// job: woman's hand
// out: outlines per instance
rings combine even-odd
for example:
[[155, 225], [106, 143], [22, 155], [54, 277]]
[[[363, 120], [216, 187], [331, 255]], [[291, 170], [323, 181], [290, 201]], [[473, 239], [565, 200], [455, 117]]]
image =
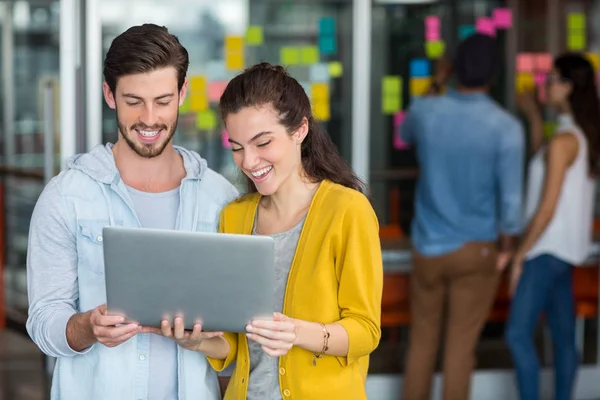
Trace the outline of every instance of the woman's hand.
[[210, 339], [215, 337], [222, 336], [223, 332], [203, 332], [201, 325], [197, 323], [193, 326], [193, 330], [185, 330], [183, 320], [181, 317], [176, 317], [172, 328], [168, 320], [162, 320], [160, 328], [143, 328], [141, 332], [150, 333], [154, 333], [174, 340], [182, 348], [193, 351], [200, 351], [200, 347], [204, 340]]
[[523, 256], [517, 253], [513, 258], [512, 266], [511, 267], [510, 277], [509, 296], [513, 297], [516, 291], [520, 278], [522, 274], [523, 262]]
[[259, 320], [253, 321], [246, 327], [248, 339], [252, 340], [261, 345], [264, 352], [270, 356], [275, 357], [280, 357], [285, 355], [295, 345], [297, 338], [297, 320], [288, 317], [280, 313], [274, 313], [274, 320]]

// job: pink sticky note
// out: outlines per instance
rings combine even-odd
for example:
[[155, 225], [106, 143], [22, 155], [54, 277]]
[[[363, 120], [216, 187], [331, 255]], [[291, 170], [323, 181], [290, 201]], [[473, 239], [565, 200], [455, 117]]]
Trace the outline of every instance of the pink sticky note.
[[545, 87], [547, 77], [546, 73], [542, 72], [536, 72], [534, 76], [534, 79], [536, 86], [540, 87], [541, 86]]
[[439, 30], [440, 26], [440, 20], [438, 16], [429, 16], [425, 17], [425, 26], [428, 31], [430, 29]]
[[481, 17], [476, 20], [476, 31], [479, 33], [488, 35], [494, 37], [496, 34], [496, 28], [494, 24], [494, 21], [490, 18], [485, 17]]
[[541, 72], [550, 72], [553, 66], [553, 58], [550, 54], [546, 53], [541, 53], [536, 55], [535, 60], [535, 69]]
[[399, 112], [394, 115], [393, 122], [394, 131], [393, 134], [393, 148], [397, 150], [401, 150], [406, 149], [410, 147], [407, 143], [402, 140], [400, 133], [400, 128], [407, 113], [403, 112]]
[[428, 41], [437, 41], [441, 39], [439, 30], [427, 30], [425, 34], [425, 39]]
[[209, 101], [214, 102], [215, 102], [219, 101], [221, 96], [225, 90], [227, 86], [228, 82], [226, 81], [213, 81], [215, 82], [210, 82], [207, 87], [208, 97]]
[[223, 130], [222, 133], [222, 146], [227, 149], [231, 148], [231, 144], [229, 141], [229, 139], [228, 134], [226, 130]]
[[508, 8], [497, 8], [493, 10], [492, 17], [496, 28], [505, 29], [511, 28], [513, 24], [512, 11]]
[[535, 58], [534, 54], [528, 53], [521, 53], [517, 55], [516, 62], [516, 68], [518, 72], [533, 72], [535, 68]]

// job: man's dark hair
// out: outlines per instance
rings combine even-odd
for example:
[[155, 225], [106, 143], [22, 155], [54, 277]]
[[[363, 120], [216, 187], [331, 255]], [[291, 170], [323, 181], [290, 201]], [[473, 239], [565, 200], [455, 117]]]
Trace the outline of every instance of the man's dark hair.
[[171, 67], [176, 68], [178, 79], [178, 87], [180, 91], [186, 78], [189, 62], [188, 51], [181, 45], [177, 37], [169, 32], [167, 28], [152, 24], [145, 24], [137, 26], [133, 26], [114, 39], [107, 53], [104, 63], [104, 78], [113, 94], [119, 78], [127, 75], [150, 72], [160, 68]]
[[473, 34], [459, 44], [456, 53], [453, 68], [459, 84], [464, 87], [469, 88], [476, 88], [483, 87], [491, 83], [494, 74], [498, 56], [498, 51], [495, 39], [489, 36], [481, 34]]

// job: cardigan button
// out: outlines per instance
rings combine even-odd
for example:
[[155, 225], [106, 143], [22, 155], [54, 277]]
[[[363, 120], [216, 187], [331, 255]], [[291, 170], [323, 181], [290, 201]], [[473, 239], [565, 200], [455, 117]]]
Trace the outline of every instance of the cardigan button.
[[280, 368], [279, 371], [280, 375], [284, 375], [286, 371], [285, 370], [284, 368]]
[[291, 394], [291, 392], [287, 389], [286, 388], [283, 392], [284, 396], [289, 397]]

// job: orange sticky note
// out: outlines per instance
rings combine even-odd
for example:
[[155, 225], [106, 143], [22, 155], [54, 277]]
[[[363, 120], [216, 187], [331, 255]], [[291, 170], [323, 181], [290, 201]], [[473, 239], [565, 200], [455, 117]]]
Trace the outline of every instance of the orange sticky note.
[[327, 84], [323, 83], [316, 83], [312, 84], [311, 89], [312, 97], [315, 102], [322, 102], [324, 101], [329, 102], [329, 88]]
[[207, 109], [208, 107], [208, 103], [207, 98], [205, 94], [198, 94], [192, 93], [190, 94], [189, 95], [189, 110], [192, 111], [203, 111]]
[[533, 74], [524, 72], [519, 72], [516, 77], [516, 87], [517, 93], [521, 93], [529, 91], [534, 89], [535, 83]]
[[549, 73], [553, 66], [553, 58], [551, 54], [547, 53], [540, 53], [535, 56], [535, 67], [537, 71], [542, 72]]
[[225, 41], [225, 51], [228, 52], [243, 52], [244, 42], [244, 37], [242, 36], [226, 36]]
[[313, 112], [314, 116], [317, 120], [324, 121], [328, 121], [330, 118], [330, 107], [329, 102], [321, 101], [323, 102], [316, 102], [313, 106]]
[[190, 92], [197, 93], [203, 93], [206, 89], [206, 80], [204, 76], [191, 76], [189, 79], [189, 88]]
[[535, 59], [533, 54], [529, 53], [522, 53], [517, 55], [516, 62], [516, 68], [518, 72], [533, 72], [535, 67], [534, 61]]
[[228, 70], [240, 70], [244, 68], [244, 54], [242, 53], [230, 53], [226, 55], [226, 66]]

